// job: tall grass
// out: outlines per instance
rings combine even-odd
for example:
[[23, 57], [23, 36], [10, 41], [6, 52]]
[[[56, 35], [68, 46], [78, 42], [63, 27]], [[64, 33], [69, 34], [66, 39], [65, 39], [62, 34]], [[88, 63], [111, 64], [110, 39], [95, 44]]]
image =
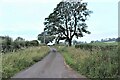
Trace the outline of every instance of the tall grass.
[[118, 51], [117, 46], [115, 49], [107, 50], [96, 50], [96, 49], [91, 51], [89, 50], [83, 49], [72, 47], [65, 47], [63, 48], [61, 47], [57, 49], [63, 54], [63, 55], [68, 65], [70, 65], [70, 67], [77, 71], [81, 74], [84, 75], [89, 78], [94, 79], [92, 78], [97, 78], [101, 80], [105, 78], [114, 78], [118, 77]]
[[2, 54], [0, 52], [0, 80], [2, 77]]
[[18, 51], [19, 52], [14, 52], [13, 54], [13, 52], [5, 54], [2, 55], [2, 78], [9, 78], [16, 74], [18, 72], [32, 65], [36, 62], [40, 60], [46, 55], [48, 54], [49, 48], [46, 46], [42, 46], [40, 47], [31, 47], [27, 49]]

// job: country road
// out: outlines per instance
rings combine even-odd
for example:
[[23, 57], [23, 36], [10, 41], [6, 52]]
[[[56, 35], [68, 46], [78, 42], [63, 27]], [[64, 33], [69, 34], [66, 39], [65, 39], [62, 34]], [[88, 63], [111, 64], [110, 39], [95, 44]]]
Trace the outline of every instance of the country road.
[[32, 66], [27, 69], [20, 72], [13, 76], [12, 78], [85, 78], [85, 77], [80, 75], [71, 69], [66, 66], [64, 60], [64, 59], [61, 54], [56, 51], [57, 50], [53, 48], [49, 48], [51, 49], [51, 52], [42, 60], [38, 62]]

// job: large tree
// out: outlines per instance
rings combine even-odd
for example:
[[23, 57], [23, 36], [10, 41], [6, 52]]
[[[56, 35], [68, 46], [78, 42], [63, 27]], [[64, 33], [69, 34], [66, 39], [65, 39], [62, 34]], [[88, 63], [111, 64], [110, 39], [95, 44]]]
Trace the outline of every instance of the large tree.
[[46, 31], [51, 35], [56, 35], [56, 40], [64, 40], [68, 41], [69, 45], [70, 46], [71, 46], [72, 40], [75, 35], [77, 37], [75, 38], [82, 37], [83, 37], [83, 32], [86, 33], [90, 34], [90, 32], [85, 29], [88, 27], [85, 22], [90, 13], [92, 13], [92, 11], [90, 11], [87, 7], [87, 3], [82, 3], [81, 1], [79, 2], [75, 2], [71, 0], [70, 1], [68, 0], [66, 1], [62, 1], [58, 4], [56, 8], [55, 7], [53, 13], [52, 13], [46, 18], [45, 19], [44, 25], [45, 25], [44, 31]]

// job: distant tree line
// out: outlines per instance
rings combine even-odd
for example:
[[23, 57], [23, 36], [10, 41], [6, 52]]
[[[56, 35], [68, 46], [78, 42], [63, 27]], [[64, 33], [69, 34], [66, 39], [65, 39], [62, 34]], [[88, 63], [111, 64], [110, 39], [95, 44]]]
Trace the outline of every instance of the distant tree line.
[[91, 43], [100, 42], [112, 42], [112, 41], [116, 42], [120, 42], [120, 37], [116, 38], [110, 38], [102, 39], [99, 41], [100, 40], [92, 41], [91, 42]]
[[88, 43], [85, 41], [79, 41], [73, 40], [72, 43], [73, 41], [73, 45], [81, 44]]
[[[116, 38], [108, 38], [99, 40], [91, 41], [90, 43], [103, 42], [109, 42], [113, 41], [116, 42], [120, 42], [120, 37]], [[85, 41], [80, 41], [74, 40], [72, 41], [73, 45], [80, 44], [88, 43]]]
[[27, 41], [24, 39], [20, 37], [17, 37], [14, 41], [11, 37], [7, 36], [0, 36], [0, 52], [4, 53], [9, 52], [16, 52], [18, 50], [23, 49], [34, 46], [38, 46], [39, 44], [39, 42], [37, 40]]
[[118, 42], [120, 42], [120, 37], [119, 37], [115, 40]]

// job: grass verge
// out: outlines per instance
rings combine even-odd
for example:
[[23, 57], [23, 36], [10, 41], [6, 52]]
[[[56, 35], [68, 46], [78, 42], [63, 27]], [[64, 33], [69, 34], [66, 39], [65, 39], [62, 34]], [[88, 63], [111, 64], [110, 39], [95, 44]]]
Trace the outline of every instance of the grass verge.
[[28, 67], [29, 67], [35, 63], [39, 61], [48, 54], [49, 50], [50, 49], [46, 46], [41, 46], [39, 47], [31, 47], [27, 49], [23, 50], [18, 51], [20, 52], [14, 52], [13, 54], [13, 52], [5, 54], [2, 55], [2, 78], [4, 79], [8, 79], [20, 71]]
[[108, 51], [109, 50], [105, 51], [95, 51], [95, 50], [91, 52], [87, 50], [79, 49], [79, 48], [77, 49], [73, 47], [57, 47], [58, 51], [64, 56], [65, 60], [68, 65], [79, 73], [87, 77], [96, 80], [94, 79], [103, 80], [106, 78], [114, 78], [111, 80], [116, 80], [116, 79], [118, 76], [118, 51], [119, 50], [115, 49]]

